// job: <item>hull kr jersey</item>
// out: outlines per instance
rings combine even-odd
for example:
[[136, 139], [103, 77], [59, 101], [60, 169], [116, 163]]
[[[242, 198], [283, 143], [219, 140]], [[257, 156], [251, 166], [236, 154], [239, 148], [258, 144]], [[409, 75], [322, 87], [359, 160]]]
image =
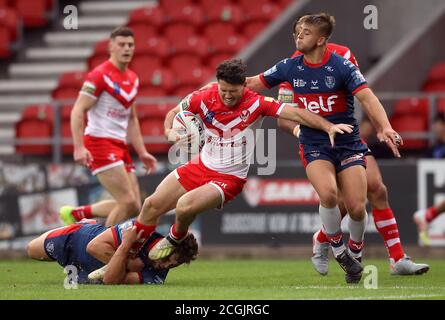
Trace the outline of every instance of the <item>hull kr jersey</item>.
[[200, 116], [203, 121], [205, 142], [200, 154], [201, 160], [206, 167], [219, 173], [230, 174], [244, 179], [247, 175], [254, 150], [257, 134], [257, 130], [261, 127], [264, 116], [278, 117], [282, 109], [281, 103], [272, 98], [262, 96], [246, 88], [240, 101], [237, 106], [229, 107], [225, 106], [220, 97], [218, 91], [218, 85], [214, 84], [211, 88], [194, 92], [185, 98], [181, 103], [181, 109], [189, 111]]
[[121, 71], [108, 60], [103, 63], [91, 71], [87, 76], [80, 93], [97, 100], [96, 104], [88, 111], [88, 123], [84, 134], [97, 137], [112, 138], [126, 141], [128, 122], [131, 112], [131, 108], [137, 94], [139, 82], [137, 75], [132, 71], [128, 69], [124, 72]]
[[[292, 85], [296, 102], [299, 106], [319, 115], [336, 124], [342, 123], [354, 125], [353, 133], [336, 134], [336, 144], [345, 144], [360, 141], [358, 124], [354, 116], [354, 94], [367, 87], [366, 81], [358, 68], [348, 60], [326, 49], [321, 63], [316, 65], [306, 62], [303, 55], [283, 60], [262, 74], [260, 78], [267, 87], [272, 87], [287, 81]], [[300, 142], [304, 144], [330, 144], [328, 135], [322, 131], [301, 125]]]

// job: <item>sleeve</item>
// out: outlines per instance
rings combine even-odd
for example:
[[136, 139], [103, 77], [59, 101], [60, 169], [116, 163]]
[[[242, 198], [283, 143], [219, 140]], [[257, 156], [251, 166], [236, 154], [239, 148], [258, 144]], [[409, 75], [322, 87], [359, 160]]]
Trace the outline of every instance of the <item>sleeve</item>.
[[278, 63], [268, 70], [261, 74], [260, 73], [260, 78], [266, 87], [270, 88], [288, 80], [286, 76], [290, 66], [289, 62], [288, 64], [289, 59], [287, 58]]
[[278, 101], [282, 103], [293, 103], [294, 101], [294, 92], [292, 86], [287, 82], [280, 84], [278, 94]]
[[195, 114], [199, 114], [200, 103], [201, 101], [201, 96], [200, 91], [196, 91], [188, 95], [179, 103], [181, 112], [182, 111], [187, 111], [191, 112]]
[[282, 104], [278, 101], [277, 100], [270, 97], [265, 96], [261, 96], [260, 101], [261, 112], [263, 116], [268, 116], [278, 118], [279, 115], [281, 111], [284, 106], [284, 104]]
[[103, 76], [101, 72], [97, 70], [94, 70], [89, 73], [88, 74], [80, 90], [80, 94], [83, 94], [88, 96], [96, 100], [103, 91], [105, 87], [105, 82]]
[[358, 67], [348, 60], [345, 60], [344, 65], [343, 63], [345, 75], [345, 86], [347, 91], [353, 93], [351, 94], [355, 94], [361, 90], [368, 87], [367, 84], [366, 80], [360, 71]]

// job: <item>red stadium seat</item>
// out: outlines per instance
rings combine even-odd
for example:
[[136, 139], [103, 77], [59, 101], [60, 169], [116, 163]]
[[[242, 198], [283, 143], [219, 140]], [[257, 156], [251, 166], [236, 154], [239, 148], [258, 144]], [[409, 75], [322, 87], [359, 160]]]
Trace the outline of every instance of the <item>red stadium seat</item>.
[[206, 38], [210, 40], [211, 39], [218, 37], [219, 38], [229, 37], [237, 34], [236, 29], [234, 25], [230, 23], [219, 22], [215, 22], [209, 24], [205, 26], [203, 35], [204, 34]]
[[12, 54], [11, 47], [10, 33], [8, 29], [4, 27], [0, 27], [0, 58], [7, 58], [11, 56]]
[[66, 120], [70, 120], [71, 114], [72, 108], [73, 110], [73, 105], [63, 105], [60, 110], [60, 114], [62, 121]]
[[267, 0], [240, 0], [238, 1], [239, 5], [244, 9], [242, 10], [248, 10], [244, 12], [247, 12], [251, 10], [255, 7], [260, 6], [271, 3], [273, 1]]
[[96, 54], [88, 58], [88, 66], [89, 70], [91, 70], [93, 69], [104, 62], [109, 59], [109, 54], [100, 54], [96, 55]]
[[228, 37], [215, 37], [209, 40], [212, 54], [228, 53], [233, 55], [237, 53], [246, 46], [247, 42], [243, 36], [232, 35]]
[[204, 37], [196, 36], [190, 37], [184, 37], [179, 39], [174, 43], [172, 43], [173, 48], [172, 49], [172, 55], [185, 54], [197, 55], [203, 58], [207, 56], [209, 52], [209, 45], [208, 41]]
[[404, 134], [408, 132], [419, 133], [424, 133], [428, 132], [428, 127], [426, 122], [423, 118], [416, 115], [409, 114], [407, 115], [398, 115], [391, 117], [391, 123], [394, 130], [401, 134], [404, 141], [404, 145], [400, 147], [403, 150], [410, 150], [423, 149], [428, 147], [428, 140], [424, 139], [419, 139], [405, 138]]
[[176, 106], [176, 104], [166, 103], [162, 103], [160, 104], [143, 104], [137, 105], [137, 112], [138, 118], [141, 122], [141, 120], [150, 119], [159, 119], [164, 120], [166, 115], [170, 110]]
[[130, 64], [130, 69], [131, 69], [139, 75], [139, 76], [145, 73], [151, 73], [155, 70], [160, 69], [162, 66], [162, 59], [156, 56], [150, 55], [136, 55], [132, 60]]
[[176, 43], [174, 42], [181, 40], [179, 39], [191, 37], [196, 35], [196, 31], [195, 27], [189, 24], [181, 23], [175, 23], [169, 25], [164, 28], [164, 35], [170, 43]]
[[85, 79], [86, 73], [82, 71], [78, 71], [76, 72], [69, 72], [62, 74], [59, 78], [58, 86], [52, 91], [52, 95], [53, 99], [58, 100], [69, 99], [73, 99], [77, 98], [79, 90], [80, 90]]
[[200, 86], [191, 86], [186, 84], [186, 85], [179, 87], [173, 92], [173, 95], [181, 98], [181, 99], [185, 97], [189, 94], [195, 91], [200, 89]]
[[156, 37], [152, 37], [140, 40], [136, 43], [136, 51], [138, 55], [154, 55], [159, 57], [163, 59], [169, 54], [170, 50], [169, 44], [164, 38]]
[[407, 114], [411, 114], [421, 116], [428, 120], [429, 110], [429, 102], [427, 98], [404, 98], [406, 99], [401, 99], [396, 102], [394, 107], [393, 114], [401, 114], [399, 115]]
[[274, 19], [280, 14], [281, 10], [281, 9], [278, 5], [271, 3], [266, 3], [264, 4], [260, 4], [250, 7], [249, 11], [244, 10], [247, 14], [247, 19], [249, 22], [256, 21], [266, 22], [268, 23]]
[[429, 81], [425, 83], [422, 89], [422, 91], [427, 92], [445, 92], [445, 81]]
[[62, 141], [62, 153], [65, 155], [72, 155], [74, 151], [73, 144], [71, 129], [70, 122], [69, 120], [62, 120], [61, 125], [61, 136], [63, 140], [67, 139], [69, 141]]
[[208, 13], [209, 12], [214, 9], [215, 6], [226, 6], [231, 5], [233, 4], [231, 0], [217, 0], [219, 1], [211, 0], [198, 0], [197, 3], [203, 8], [204, 12]]
[[164, 94], [170, 92], [174, 88], [176, 81], [175, 77], [170, 70], [166, 68], [156, 69], [151, 72], [147, 73], [141, 73], [139, 77], [140, 83], [140, 88], [161, 88]]
[[159, 142], [153, 142], [145, 143], [146, 149], [147, 147], [148, 152], [155, 154], [167, 154], [171, 146], [166, 139], [164, 133], [164, 119], [155, 118], [155, 119], [146, 118], [140, 121], [140, 125], [141, 131], [143, 137], [153, 138], [159, 140]]
[[248, 40], [252, 40], [257, 36], [265, 29], [268, 24], [267, 22], [261, 21], [253, 21], [255, 22], [248, 23], [244, 26], [243, 30], [243, 34]]
[[212, 55], [208, 60], [208, 62], [207, 64], [211, 70], [216, 70], [216, 67], [222, 62], [226, 60], [230, 59], [234, 56], [233, 54], [223, 53], [221, 54]]
[[[16, 138], [51, 138], [53, 133], [53, 108], [49, 105], [31, 105], [24, 109], [21, 120], [18, 121], [15, 125]], [[29, 144], [16, 145], [16, 152], [18, 153], [38, 155], [46, 155], [52, 153], [52, 147], [50, 143], [44, 143], [40, 144]]]
[[437, 102], [435, 103], [437, 103], [436, 108], [437, 108], [436, 110], [437, 112], [441, 112], [444, 113], [445, 111], [445, 98], [437, 98]]
[[427, 79], [428, 82], [439, 81], [445, 81], [445, 62], [442, 62], [435, 65], [430, 69]]
[[137, 23], [139, 24], [128, 24], [128, 28], [129, 26], [133, 31], [136, 45], [139, 41], [143, 41], [152, 37], [154, 37], [158, 36], [158, 29], [155, 27], [151, 25], [143, 24]]
[[161, 8], [163, 8], [168, 15], [168, 12], [173, 10], [177, 7], [183, 7], [194, 4], [193, 3], [193, 0], [160, 0], [159, 3]]
[[165, 14], [162, 8], [158, 7], [153, 7], [147, 6], [149, 7], [144, 7], [133, 10], [130, 14], [128, 23], [129, 25], [144, 24], [151, 25], [157, 28], [161, 27], [165, 21]]
[[240, 7], [234, 4], [215, 3], [215, 5], [211, 7], [207, 12], [206, 10], [207, 18], [209, 23], [221, 22], [231, 24], [237, 27], [241, 25], [245, 22], [245, 14]]
[[200, 57], [193, 55], [189, 55], [183, 54], [185, 55], [177, 55], [172, 57], [169, 62], [170, 69], [176, 74], [181, 72], [186, 69], [191, 69], [196, 68], [201, 66], [201, 61]]
[[187, 85], [199, 88], [200, 86], [206, 82], [212, 77], [213, 73], [209, 68], [199, 67], [197, 68], [189, 68], [185, 69], [178, 73], [177, 74], [177, 79], [179, 83], [179, 86], [183, 86]]
[[188, 5], [183, 7], [177, 6], [170, 10], [167, 14], [167, 20], [166, 24], [179, 23], [183, 23], [190, 24], [198, 28], [204, 23], [205, 19], [204, 13], [200, 7], [193, 5]]
[[1, 8], [0, 6], [0, 27], [4, 27], [8, 29], [10, 34], [10, 40], [15, 41], [16, 41], [18, 37], [17, 28], [19, 21], [17, 13], [13, 10], [9, 8]]
[[23, 21], [25, 27], [40, 27], [48, 25], [47, 11], [52, 7], [52, 1], [42, 0], [35, 0], [31, 1], [27, 0], [14, 0], [14, 7], [17, 11], [20, 17], [22, 17]]
[[155, 97], [162, 97], [167, 96], [167, 94], [164, 88], [160, 87], [143, 87], [138, 90], [138, 97], [144, 97], [148, 98]]
[[93, 53], [93, 55], [105, 54], [107, 55], [109, 54], [108, 47], [109, 43], [109, 39], [103, 39], [105, 40], [98, 41], [95, 45]]

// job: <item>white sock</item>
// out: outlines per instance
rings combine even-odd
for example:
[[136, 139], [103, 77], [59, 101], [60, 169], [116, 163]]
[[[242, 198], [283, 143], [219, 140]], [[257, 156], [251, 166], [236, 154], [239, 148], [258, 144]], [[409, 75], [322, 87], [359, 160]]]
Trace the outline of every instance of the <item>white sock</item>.
[[364, 238], [364, 235], [366, 228], [368, 220], [368, 215], [365, 211], [365, 216], [363, 220], [359, 221], [352, 220], [350, 216], [348, 225], [350, 234], [350, 239], [351, 239], [355, 242], [362, 242]]
[[320, 216], [323, 225], [326, 231], [327, 236], [332, 248], [333, 253], [335, 257], [342, 253], [345, 249], [342, 238], [341, 223], [341, 214], [337, 205], [333, 208], [326, 208], [321, 205], [320, 204], [319, 209]]

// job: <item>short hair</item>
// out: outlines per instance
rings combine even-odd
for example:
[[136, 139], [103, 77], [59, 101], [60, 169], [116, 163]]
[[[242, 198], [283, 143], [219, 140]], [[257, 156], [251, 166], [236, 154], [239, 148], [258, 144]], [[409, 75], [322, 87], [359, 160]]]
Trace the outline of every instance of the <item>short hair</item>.
[[292, 33], [295, 33], [295, 29], [297, 25], [303, 23], [305, 20], [309, 15], [309, 14], [305, 15], [304, 15], [300, 17], [296, 20], [293, 23], [292, 29]]
[[328, 39], [330, 38], [333, 32], [335, 25], [335, 18], [331, 15], [327, 13], [319, 13], [317, 14], [313, 14], [305, 16], [304, 17], [304, 23], [315, 26], [317, 27], [320, 33]]
[[218, 81], [223, 80], [227, 83], [236, 85], [237, 84], [244, 84], [246, 80], [247, 68], [246, 64], [240, 59], [229, 59], [231, 60], [226, 60], [219, 64], [216, 69], [216, 77]]
[[134, 38], [134, 34], [132, 29], [128, 27], [124, 26], [121, 26], [116, 28], [111, 32], [110, 37], [110, 39], [114, 39], [118, 36], [121, 36], [126, 37], [130, 36]]
[[436, 116], [435, 117], [435, 122], [444, 122], [445, 124], [445, 113], [443, 112], [437, 112]]

